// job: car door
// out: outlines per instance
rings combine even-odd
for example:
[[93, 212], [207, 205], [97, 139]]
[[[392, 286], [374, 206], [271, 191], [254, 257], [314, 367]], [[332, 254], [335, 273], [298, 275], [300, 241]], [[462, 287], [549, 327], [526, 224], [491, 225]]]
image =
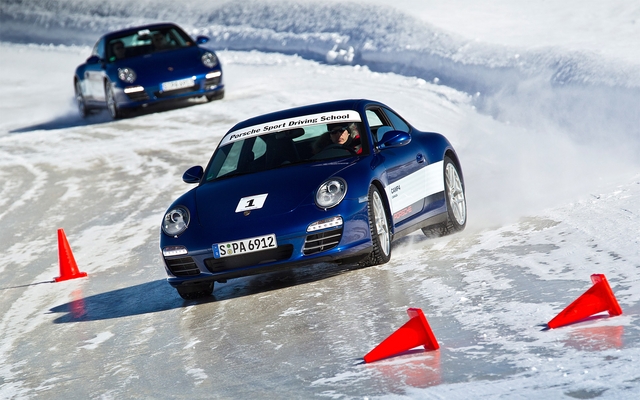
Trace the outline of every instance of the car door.
[[[391, 211], [394, 226], [422, 211], [426, 195], [424, 189], [424, 169], [427, 165], [425, 156], [420, 149], [413, 141], [403, 146], [388, 148], [383, 148], [379, 150], [386, 171], [387, 181], [386, 193]], [[382, 139], [385, 133], [392, 130], [402, 131], [411, 134], [411, 128], [404, 120], [395, 113], [384, 107], [377, 106], [366, 109], [366, 116], [376, 147]]]
[[88, 100], [96, 102], [97, 101], [101, 102], [105, 100], [104, 85], [104, 70], [106, 61], [105, 56], [104, 43], [104, 39], [102, 39], [97, 42], [92, 51], [91, 57], [87, 61], [86, 67], [84, 73], [85, 87], [86, 91], [85, 96]]

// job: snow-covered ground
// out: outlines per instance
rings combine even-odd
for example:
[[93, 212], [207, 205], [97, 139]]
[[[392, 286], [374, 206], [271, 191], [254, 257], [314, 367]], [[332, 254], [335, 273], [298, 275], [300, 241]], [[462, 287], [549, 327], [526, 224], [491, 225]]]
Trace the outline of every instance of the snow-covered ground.
[[[356, 398], [574, 397], [635, 398], [640, 390], [640, 373], [635, 366], [640, 358], [640, 167], [637, 157], [640, 146], [640, 6], [623, 1], [527, 1], [451, 2], [397, 0], [392, 8], [379, 0], [352, 2], [260, 1], [220, 3], [215, 0], [186, 4], [164, 0], [4, 1], [0, 5], [0, 236], [5, 261], [0, 267], [0, 398], [70, 398], [246, 397], [250, 396]], [[467, 188], [470, 224], [464, 233], [430, 242], [417, 233], [397, 242], [392, 261], [382, 267], [345, 271], [322, 265], [305, 271], [235, 280], [215, 287], [215, 301], [183, 302], [167, 284], [157, 246], [159, 221], [168, 203], [188, 188], [179, 178], [190, 165], [206, 163], [222, 134], [236, 122], [269, 111], [338, 98], [373, 98], [387, 103], [419, 128], [442, 132], [452, 141], [462, 159]], [[102, 114], [81, 121], [73, 103], [72, 73], [100, 34], [111, 29], [155, 20], [173, 20], [193, 32], [209, 34], [225, 67], [226, 99], [113, 122]], [[422, 307], [442, 348], [435, 352], [417, 352], [371, 364], [361, 364], [362, 356], [406, 321], [406, 307]], [[623, 316], [597, 319], [550, 331], [540, 327], [591, 286], [592, 273], [605, 273], [623, 310]], [[79, 265], [90, 277], [56, 284], [49, 282], [58, 274], [56, 230], [64, 227]]]

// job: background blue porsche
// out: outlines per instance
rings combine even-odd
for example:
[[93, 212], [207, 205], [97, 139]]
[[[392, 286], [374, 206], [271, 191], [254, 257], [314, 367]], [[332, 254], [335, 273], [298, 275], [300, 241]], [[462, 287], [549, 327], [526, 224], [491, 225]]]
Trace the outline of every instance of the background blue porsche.
[[92, 110], [106, 107], [114, 119], [121, 117], [124, 110], [130, 110], [156, 103], [188, 98], [205, 96], [209, 100], [224, 98], [224, 89], [221, 66], [214, 51], [201, 46], [209, 40], [203, 35], [194, 40], [179, 27], [173, 24], [166, 23], [140, 26], [106, 34], [99, 39], [93, 48], [92, 53], [85, 63], [77, 67], [74, 77], [75, 95], [80, 114], [84, 117]]
[[350, 262], [367, 266], [385, 263], [390, 259], [392, 241], [421, 228], [426, 235], [441, 235], [465, 229], [467, 216], [463, 176], [459, 159], [449, 141], [442, 134], [418, 131], [390, 108], [378, 102], [366, 100], [344, 100], [291, 109], [249, 119], [234, 126], [221, 140], [206, 168], [195, 166], [186, 171], [182, 180], [198, 185], [173, 202], [164, 216], [160, 243], [169, 282], [184, 299], [211, 294], [215, 281], [321, 262]]

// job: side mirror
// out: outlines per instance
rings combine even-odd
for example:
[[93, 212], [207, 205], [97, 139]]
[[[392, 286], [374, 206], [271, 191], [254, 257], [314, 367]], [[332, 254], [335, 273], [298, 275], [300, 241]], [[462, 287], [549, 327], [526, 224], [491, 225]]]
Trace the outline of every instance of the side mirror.
[[204, 171], [202, 167], [200, 166], [195, 166], [190, 168], [184, 173], [182, 178], [185, 183], [193, 184], [194, 183], [199, 183], [203, 176]]
[[208, 37], [204, 36], [198, 36], [196, 39], [196, 43], [198, 44], [202, 44], [207, 43], [210, 39]]
[[86, 63], [89, 64], [96, 64], [100, 62], [101, 61], [99, 57], [95, 55], [94, 55], [87, 58]]
[[385, 133], [382, 139], [378, 144], [379, 149], [399, 147], [403, 146], [411, 142], [411, 136], [406, 132], [393, 130]]

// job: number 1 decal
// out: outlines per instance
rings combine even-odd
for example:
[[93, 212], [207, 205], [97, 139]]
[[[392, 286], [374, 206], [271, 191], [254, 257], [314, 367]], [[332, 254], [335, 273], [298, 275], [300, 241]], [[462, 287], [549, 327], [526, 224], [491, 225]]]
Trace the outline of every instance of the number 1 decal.
[[235, 212], [243, 212], [245, 211], [259, 209], [263, 207], [266, 200], [268, 194], [259, 194], [261, 195], [256, 195], [242, 198], [240, 199]]

